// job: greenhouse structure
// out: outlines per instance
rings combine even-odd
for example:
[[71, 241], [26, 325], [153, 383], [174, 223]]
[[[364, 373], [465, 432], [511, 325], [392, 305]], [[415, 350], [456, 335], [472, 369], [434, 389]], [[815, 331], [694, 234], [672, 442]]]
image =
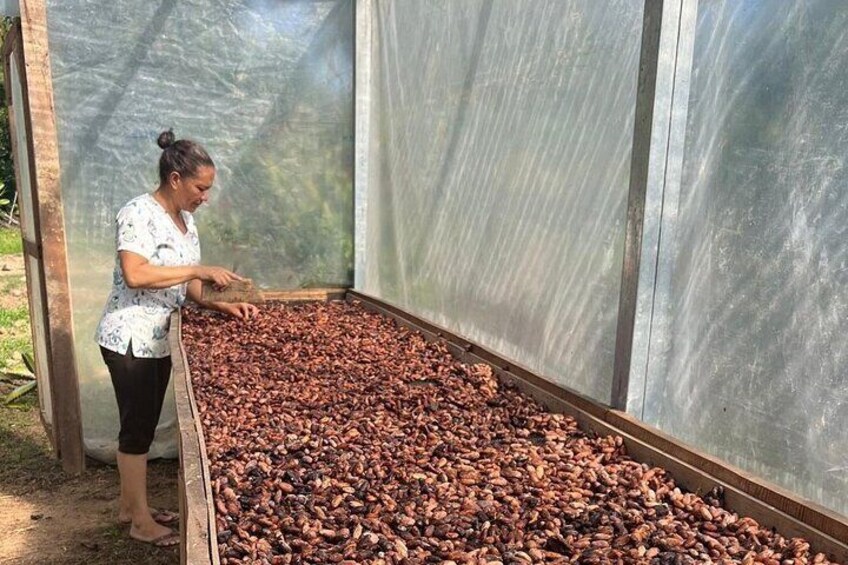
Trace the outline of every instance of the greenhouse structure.
[[[361, 301], [405, 320], [458, 352], [492, 364], [499, 378], [516, 380], [590, 428], [624, 435], [633, 458], [654, 454], [691, 491], [715, 484], [760, 522], [807, 538], [834, 559], [848, 560], [848, 61], [848, 3], [838, 0], [163, 0], [150, 2], [20, 0], [20, 21], [4, 48], [18, 175], [43, 418], [67, 471], [81, 470], [85, 454], [104, 461], [115, 459], [117, 410], [108, 375], [93, 336], [108, 291], [114, 262], [114, 218], [124, 202], [156, 186], [157, 134], [164, 129], [201, 142], [214, 158], [218, 174], [211, 203], [196, 214], [205, 263], [224, 266], [250, 277], [268, 292], [316, 292]], [[176, 457], [193, 415], [180, 411], [180, 378], [175, 402], [167, 402], [151, 456]]]

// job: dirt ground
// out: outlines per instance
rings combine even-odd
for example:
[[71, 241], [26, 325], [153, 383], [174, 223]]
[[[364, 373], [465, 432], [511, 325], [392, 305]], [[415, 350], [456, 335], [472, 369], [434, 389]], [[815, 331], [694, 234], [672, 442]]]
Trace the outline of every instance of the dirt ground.
[[[75, 564], [98, 565], [129, 563], [138, 564], [171, 564], [179, 562], [179, 550], [157, 548], [129, 539], [127, 526], [117, 524], [118, 473], [115, 467], [88, 459], [86, 471], [79, 477], [67, 476], [54, 456], [39, 417], [37, 394], [31, 393], [11, 408], [0, 403], [0, 534], [0, 564]], [[27, 305], [23, 281], [24, 270], [22, 257], [4, 254], [0, 259], [0, 310], [15, 310]], [[177, 511], [177, 461], [151, 461], [149, 479], [150, 501], [159, 508]], [[0, 332], [0, 340], [11, 339], [12, 333], [27, 335], [30, 329], [26, 326]], [[0, 395], [9, 391], [9, 385], [0, 386]], [[20, 283], [11, 282], [15, 277]]]
[[16, 255], [0, 255], [0, 281], [4, 281], [1, 287], [4, 291], [0, 293], [0, 309], [13, 309], [27, 304], [26, 297], [26, 293], [23, 278], [25, 274], [23, 257]]
[[5, 275], [13, 275], [18, 273], [23, 274], [24, 268], [24, 261], [22, 255], [0, 255], [0, 276]]
[[[118, 493], [117, 473], [114, 468], [89, 460], [87, 469], [81, 477], [66, 477], [57, 462], [43, 449], [41, 454], [21, 463], [18, 473], [0, 480], [0, 529], [4, 534], [0, 539], [0, 564], [101, 564], [134, 563], [173, 564], [179, 562], [179, 550], [154, 548], [132, 540], [127, 535], [128, 527], [117, 524], [117, 507], [114, 501]], [[160, 507], [176, 509], [176, 463], [172, 461], [152, 462], [149, 479], [151, 483], [151, 501]], [[45, 436], [37, 419], [21, 436], [30, 435], [31, 442], [36, 435]], [[7, 460], [4, 452], [4, 466]]]

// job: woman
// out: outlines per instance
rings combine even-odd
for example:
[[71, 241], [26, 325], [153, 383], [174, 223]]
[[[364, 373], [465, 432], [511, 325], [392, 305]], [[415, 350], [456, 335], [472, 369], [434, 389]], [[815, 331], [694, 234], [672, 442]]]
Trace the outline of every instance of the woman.
[[172, 130], [159, 135], [158, 144], [163, 150], [159, 163], [159, 185], [155, 192], [137, 197], [124, 206], [117, 215], [117, 256], [112, 289], [96, 336], [111, 377], [119, 408], [120, 426], [117, 460], [121, 485], [119, 520], [131, 523], [130, 534], [132, 538], [159, 546], [178, 545], [179, 537], [176, 531], [158, 522], [175, 522], [173, 513], [153, 513], [148, 505], [146, 485], [147, 455], [160, 414], [171, 367], [170, 352], [167, 338], [171, 313], [182, 305], [187, 297], [200, 305], [247, 321], [257, 310], [250, 304], [208, 303], [201, 299], [201, 281], [211, 281], [218, 289], [241, 277], [224, 268], [200, 265], [199, 239], [191, 213], [207, 200], [215, 177], [215, 164], [200, 144], [187, 140], [176, 141]]

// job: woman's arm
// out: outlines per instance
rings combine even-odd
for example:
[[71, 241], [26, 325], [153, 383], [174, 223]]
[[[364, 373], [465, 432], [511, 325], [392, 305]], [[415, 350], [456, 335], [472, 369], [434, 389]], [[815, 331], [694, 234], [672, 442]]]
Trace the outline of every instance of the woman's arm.
[[145, 257], [129, 251], [120, 251], [119, 256], [123, 277], [128, 287], [133, 288], [161, 289], [196, 280], [199, 286], [201, 280], [211, 281], [220, 288], [225, 288], [232, 280], [242, 280], [239, 276], [223, 268], [219, 267], [197, 265], [193, 266], [172, 267], [151, 265]]
[[258, 312], [258, 308], [255, 305], [247, 303], [232, 303], [204, 301], [202, 298], [202, 283], [198, 278], [189, 282], [187, 286], [187, 297], [204, 308], [219, 311], [243, 320], [247, 320]]

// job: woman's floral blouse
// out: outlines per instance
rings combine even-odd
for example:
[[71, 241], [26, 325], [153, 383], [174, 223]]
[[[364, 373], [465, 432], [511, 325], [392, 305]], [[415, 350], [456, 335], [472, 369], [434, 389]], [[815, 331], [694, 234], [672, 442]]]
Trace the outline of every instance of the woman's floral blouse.
[[[171, 355], [167, 338], [171, 313], [185, 302], [187, 284], [182, 284], [163, 289], [131, 289], [125, 283], [119, 259], [116, 255], [112, 289], [96, 333], [96, 340], [102, 347], [121, 354], [125, 354], [131, 342], [134, 357], [159, 358]], [[188, 229], [186, 233], [182, 233], [162, 206], [148, 193], [130, 201], [118, 212], [117, 219], [116, 246], [118, 251], [128, 251], [146, 258], [150, 264], [160, 266], [183, 266], [200, 264], [200, 247], [196, 227], [190, 213], [182, 211], [182, 216]]]

